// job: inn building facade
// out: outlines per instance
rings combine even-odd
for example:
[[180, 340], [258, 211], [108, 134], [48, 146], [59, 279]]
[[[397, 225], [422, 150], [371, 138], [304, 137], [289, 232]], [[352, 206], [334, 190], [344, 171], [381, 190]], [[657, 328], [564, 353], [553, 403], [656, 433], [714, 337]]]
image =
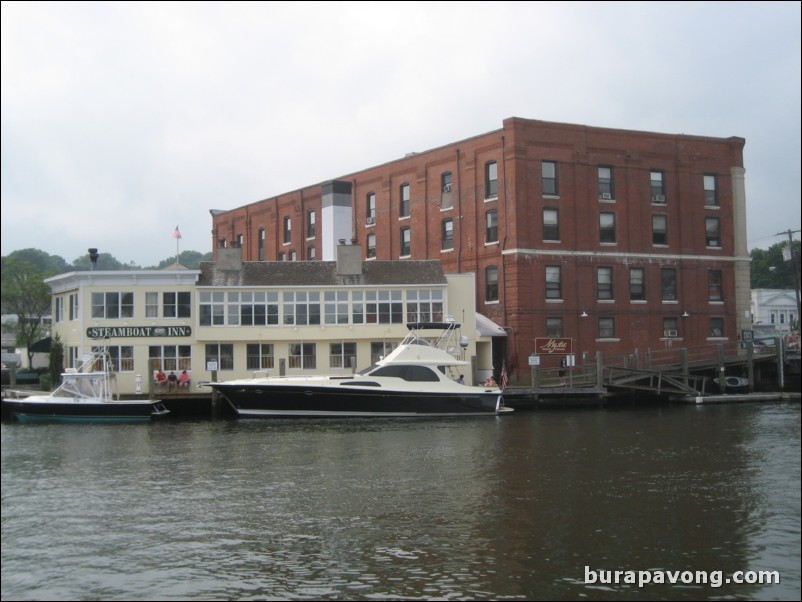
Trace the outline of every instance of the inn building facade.
[[513, 118], [505, 119], [500, 129], [423, 152], [414, 152], [396, 160], [228, 210], [212, 210], [212, 246], [216, 255], [231, 247], [240, 248], [247, 262], [331, 261], [341, 240], [353, 240], [361, 247], [365, 262], [438, 260], [446, 273], [475, 275], [474, 301], [478, 311], [507, 332], [505, 351], [493, 359], [497, 370], [503, 362], [510, 371], [528, 372], [526, 356], [540, 355], [543, 367], [556, 366], [567, 354], [578, 363], [591, 361], [596, 353], [625, 354], [671, 346], [692, 346], [737, 340], [751, 327], [743, 139], [632, 131]]
[[446, 275], [440, 261], [363, 261], [361, 247], [341, 243], [334, 261], [296, 262], [243, 262], [239, 247], [220, 249], [214, 262], [201, 263], [201, 270], [182, 269], [73, 272], [46, 279], [53, 293], [54, 318], [53, 329], [64, 345], [66, 368], [77, 368], [82, 356], [100, 345], [110, 349], [117, 387], [121, 394], [148, 393], [155, 371], [188, 372], [195, 392], [201, 382], [269, 375], [347, 374], [367, 367], [394, 348], [407, 334], [407, 322], [459, 322], [462, 344], [455, 342], [454, 355], [471, 363], [463, 374], [467, 383], [483, 379], [492, 371], [494, 341], [507, 336], [501, 328], [476, 315], [474, 299], [475, 280], [472, 274]]

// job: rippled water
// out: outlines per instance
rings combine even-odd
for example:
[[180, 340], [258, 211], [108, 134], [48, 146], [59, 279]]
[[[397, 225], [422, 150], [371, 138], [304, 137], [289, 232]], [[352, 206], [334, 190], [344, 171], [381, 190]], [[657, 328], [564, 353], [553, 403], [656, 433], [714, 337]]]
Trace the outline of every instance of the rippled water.
[[[170, 421], [144, 425], [2, 425], [2, 600], [64, 600], [289, 599], [300, 600], [446, 599], [800, 599], [800, 407], [796, 404], [666, 407], [644, 409], [528, 412], [497, 418], [398, 420]], [[645, 585], [585, 583], [586, 570], [643, 570], [780, 571], [780, 585]]]

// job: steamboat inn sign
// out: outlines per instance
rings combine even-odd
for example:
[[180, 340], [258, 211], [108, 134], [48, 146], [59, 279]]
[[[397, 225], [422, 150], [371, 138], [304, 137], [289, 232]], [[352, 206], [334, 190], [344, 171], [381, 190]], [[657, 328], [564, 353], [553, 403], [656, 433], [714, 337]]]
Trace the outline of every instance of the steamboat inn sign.
[[162, 337], [189, 337], [193, 334], [190, 326], [134, 326], [112, 327], [89, 327], [86, 331], [87, 337], [94, 339], [126, 337], [127, 338]]

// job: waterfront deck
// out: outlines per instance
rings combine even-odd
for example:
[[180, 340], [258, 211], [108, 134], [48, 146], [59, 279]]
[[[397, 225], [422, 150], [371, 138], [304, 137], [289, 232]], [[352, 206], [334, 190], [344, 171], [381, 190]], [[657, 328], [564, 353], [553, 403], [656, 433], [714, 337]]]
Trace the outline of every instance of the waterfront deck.
[[[736, 401], [735, 393], [745, 400], [760, 401], [761, 396], [749, 396], [757, 391], [775, 390], [779, 391], [798, 390], [800, 379], [800, 361], [798, 351], [783, 357], [781, 350], [758, 354], [735, 343], [718, 343], [691, 348], [674, 347], [668, 343], [667, 348], [622, 356], [597, 356], [593, 362], [569, 367], [561, 377], [559, 368], [532, 368], [528, 382], [519, 383], [505, 391], [505, 398], [511, 407], [529, 407], [555, 405], [598, 405], [614, 400], [638, 397], [649, 399], [657, 398], [667, 401], [694, 399], [719, 400], [714, 402]], [[738, 389], [727, 388], [726, 378], [731, 376], [742, 378], [746, 384]], [[781, 393], [769, 393], [774, 397]]]

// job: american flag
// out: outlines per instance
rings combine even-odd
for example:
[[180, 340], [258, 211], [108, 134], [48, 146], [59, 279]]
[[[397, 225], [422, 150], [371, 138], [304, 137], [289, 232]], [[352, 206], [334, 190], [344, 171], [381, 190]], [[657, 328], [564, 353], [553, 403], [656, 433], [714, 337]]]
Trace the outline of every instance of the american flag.
[[174, 239], [181, 239], [182, 237], [181, 232], [180, 234], [179, 228], [177, 225], [171, 236]]
[[508, 382], [508, 376], [506, 368], [506, 364], [504, 361], [502, 368], [500, 379], [500, 387], [503, 391], [507, 388]]

